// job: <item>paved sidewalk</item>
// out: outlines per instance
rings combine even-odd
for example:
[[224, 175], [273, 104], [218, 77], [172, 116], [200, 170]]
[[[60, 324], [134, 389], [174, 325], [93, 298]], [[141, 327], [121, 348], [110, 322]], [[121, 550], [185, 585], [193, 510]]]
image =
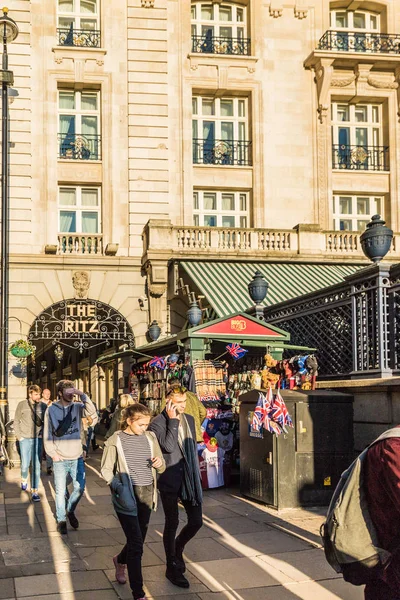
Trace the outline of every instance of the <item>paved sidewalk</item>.
[[[162, 540], [163, 516], [161, 508], [152, 518], [144, 554], [144, 578], [148, 597], [160, 600], [171, 600], [175, 595], [181, 600], [338, 600], [363, 600], [363, 590], [344, 583], [325, 562], [319, 543], [318, 529], [322, 520], [321, 511], [293, 510], [278, 514], [240, 497], [236, 489], [205, 492], [205, 525], [186, 551], [187, 575], [191, 584], [190, 590], [181, 590], [166, 581]], [[124, 538], [112, 508], [108, 489], [98, 472], [101, 454], [98, 450], [87, 463], [87, 492], [77, 510], [81, 528], [62, 537], [57, 533], [54, 518], [54, 493], [52, 477], [43, 475], [42, 503], [31, 504], [28, 494], [19, 492], [19, 471], [6, 471], [6, 482], [2, 477], [0, 485], [0, 600], [14, 599], [35, 600], [103, 600], [132, 599], [129, 586], [115, 583], [111, 557], [119, 551]]]

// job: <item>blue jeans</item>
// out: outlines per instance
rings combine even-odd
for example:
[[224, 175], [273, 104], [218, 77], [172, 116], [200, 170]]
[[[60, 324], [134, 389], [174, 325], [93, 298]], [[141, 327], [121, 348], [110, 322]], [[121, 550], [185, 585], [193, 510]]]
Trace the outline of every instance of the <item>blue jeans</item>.
[[21, 460], [21, 477], [23, 481], [27, 481], [29, 476], [29, 468], [31, 465], [31, 489], [38, 489], [40, 482], [42, 447], [42, 438], [26, 438], [19, 441]]
[[[85, 472], [84, 463], [82, 457], [74, 460], [53, 461], [53, 468], [56, 497], [56, 516], [57, 522], [66, 521], [66, 517], [67, 513], [73, 513], [85, 490]], [[73, 486], [73, 490], [66, 503], [66, 491], [68, 476], [70, 476]]]

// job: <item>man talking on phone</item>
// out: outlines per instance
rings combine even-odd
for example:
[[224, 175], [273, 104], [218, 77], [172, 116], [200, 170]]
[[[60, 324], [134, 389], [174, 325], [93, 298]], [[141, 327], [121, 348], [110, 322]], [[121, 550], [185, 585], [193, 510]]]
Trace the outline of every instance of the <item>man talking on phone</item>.
[[[74, 382], [67, 380], [60, 380], [56, 386], [57, 400], [46, 410], [44, 425], [44, 442], [46, 454], [52, 458], [56, 499], [56, 509], [57, 529], [62, 535], [67, 533], [66, 518], [74, 529], [78, 529], [79, 522], [75, 514], [76, 507], [84, 492], [85, 486], [85, 474], [81, 437], [82, 417], [91, 418], [93, 425], [97, 423], [98, 417], [96, 409], [88, 396], [74, 387]], [[73, 490], [66, 503], [66, 488], [68, 479], [72, 480]]]
[[[189, 583], [184, 574], [186, 569], [183, 557], [183, 551], [186, 545], [196, 534], [202, 526], [202, 491], [197, 448], [195, 423], [192, 416], [184, 414], [186, 403], [186, 389], [180, 386], [171, 386], [166, 399], [166, 408], [150, 423], [149, 430], [155, 433], [162, 451], [166, 464], [166, 471], [159, 476], [158, 486], [165, 515], [165, 524], [163, 538], [167, 564], [166, 577], [175, 585], [182, 588], [189, 588]], [[178, 505], [179, 501], [183, 504], [187, 517], [187, 523], [176, 537], [179, 521]]]

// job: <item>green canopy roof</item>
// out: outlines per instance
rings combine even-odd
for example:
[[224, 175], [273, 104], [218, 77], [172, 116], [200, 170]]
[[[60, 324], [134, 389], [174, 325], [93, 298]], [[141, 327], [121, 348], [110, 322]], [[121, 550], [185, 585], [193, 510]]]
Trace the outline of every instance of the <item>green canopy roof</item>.
[[265, 276], [269, 284], [267, 297], [263, 304], [269, 306], [343, 282], [343, 278], [354, 273], [362, 267], [361, 265], [326, 264], [278, 263], [212, 262], [196, 262], [182, 261], [181, 265], [199, 289], [206, 297], [218, 316], [222, 316], [248, 309], [252, 304], [248, 294], [248, 285], [257, 269]]

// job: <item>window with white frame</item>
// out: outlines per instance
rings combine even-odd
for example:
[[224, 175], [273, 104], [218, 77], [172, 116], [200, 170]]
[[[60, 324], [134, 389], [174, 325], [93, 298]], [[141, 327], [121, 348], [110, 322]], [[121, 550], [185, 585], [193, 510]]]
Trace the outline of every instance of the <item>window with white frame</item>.
[[247, 7], [230, 3], [214, 3], [193, 2], [191, 6], [192, 30], [192, 36], [206, 37], [204, 36], [243, 39], [247, 36]]
[[58, 194], [59, 216], [59, 233], [101, 234], [101, 193], [100, 188], [87, 186], [72, 186], [64, 185], [59, 187]]
[[362, 32], [380, 32], [380, 15], [376, 12], [361, 10], [352, 11], [343, 9], [335, 9], [330, 11], [330, 27], [334, 30], [344, 30]]
[[376, 196], [352, 195], [341, 194], [339, 195], [334, 195], [333, 220], [333, 224], [334, 230], [347, 231], [356, 231], [360, 232], [364, 231], [372, 216], [376, 214], [383, 216], [384, 205], [384, 201], [383, 197]]
[[243, 192], [195, 190], [193, 194], [193, 224], [196, 226], [217, 227], [238, 228], [246, 228], [250, 226], [249, 217], [249, 192]]
[[78, 91], [74, 90], [60, 89], [58, 93], [59, 126], [60, 158], [71, 158], [87, 160], [100, 160], [100, 92], [93, 90], [86, 90]]
[[227, 97], [219, 98], [194, 96], [192, 100], [193, 116], [193, 159], [195, 163], [222, 164], [250, 164], [248, 110], [248, 99]]
[[383, 145], [382, 132], [382, 104], [352, 104], [336, 102], [332, 104], [332, 121], [333, 143], [338, 145], [353, 146], [378, 146]]
[[100, 29], [99, 16], [99, 8], [100, 0], [58, 0], [58, 27], [62, 29], [68, 29], [90, 31]]

